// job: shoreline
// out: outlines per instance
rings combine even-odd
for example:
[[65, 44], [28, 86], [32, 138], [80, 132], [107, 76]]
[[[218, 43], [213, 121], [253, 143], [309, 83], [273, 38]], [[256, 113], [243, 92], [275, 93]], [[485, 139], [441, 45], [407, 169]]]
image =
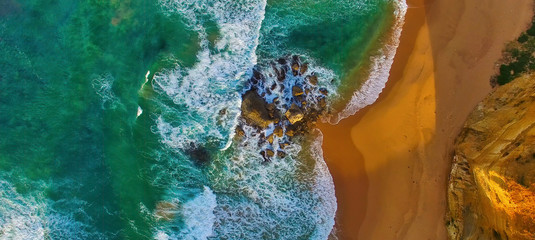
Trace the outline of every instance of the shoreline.
[[397, 50], [399, 46], [408, 6], [407, 5], [406, 0], [399, 0], [394, 4], [394, 22], [388, 31], [387, 40], [380, 40], [384, 44], [373, 52], [376, 52], [370, 56], [370, 66], [365, 71], [367, 74], [366, 80], [362, 85], [358, 91], [351, 93], [350, 99], [345, 105], [342, 110], [335, 115], [327, 118], [327, 121], [332, 124], [337, 124], [342, 120], [353, 115], [360, 110], [375, 102], [385, 87], [388, 80], [389, 73], [392, 67]]
[[523, 0], [512, 3], [495, 0], [484, 6], [474, 0], [454, 2], [443, 0], [426, 1], [422, 0], [408, 1], [408, 8], [399, 45], [386, 87], [375, 103], [361, 110], [351, 117], [341, 120], [337, 125], [323, 124], [318, 125], [324, 136], [323, 145], [324, 157], [334, 181], [338, 205], [335, 230], [339, 239], [447, 239], [444, 220], [446, 204], [446, 187], [451, 163], [450, 156], [454, 139], [475, 105], [491, 91], [489, 80], [496, 70], [495, 62], [500, 58], [505, 43], [514, 39], [530, 24], [532, 15], [532, 0]]

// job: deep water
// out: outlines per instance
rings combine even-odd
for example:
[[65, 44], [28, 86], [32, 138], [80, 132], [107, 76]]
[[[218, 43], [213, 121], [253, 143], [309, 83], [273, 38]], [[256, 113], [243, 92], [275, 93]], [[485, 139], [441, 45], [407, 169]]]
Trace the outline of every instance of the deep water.
[[[354, 73], [370, 65], [370, 59], [393, 24], [395, 4], [389, 0], [243, 0], [236, 1], [208, 0], [117, 1], [87, 0], [4, 0], [0, 5], [0, 239], [326, 239], [332, 230], [336, 208], [333, 183], [322, 157], [320, 144], [321, 134], [316, 131], [292, 141], [286, 149], [287, 157], [265, 163], [258, 153], [260, 146], [237, 141], [233, 134], [239, 122], [241, 96], [255, 66], [268, 68], [270, 62], [286, 55], [299, 55], [319, 77], [319, 86], [330, 89], [329, 104], [348, 97], [365, 79], [355, 80]], [[252, 128], [245, 128], [248, 141], [259, 141]]]

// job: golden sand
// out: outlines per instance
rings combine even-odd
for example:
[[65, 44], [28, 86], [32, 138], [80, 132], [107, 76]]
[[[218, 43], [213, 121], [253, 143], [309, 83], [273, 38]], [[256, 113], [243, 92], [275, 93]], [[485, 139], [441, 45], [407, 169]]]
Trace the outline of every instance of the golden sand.
[[491, 91], [489, 80], [495, 69], [495, 63], [500, 57], [505, 43], [514, 39], [528, 26], [532, 16], [532, 0], [503, 1], [499, 0], [449, 0], [419, 1], [410, 1], [400, 45], [387, 86], [377, 102], [335, 126], [324, 124], [319, 126], [324, 134], [324, 155], [335, 183], [338, 206], [336, 230], [340, 239], [447, 239], [444, 218], [446, 202], [446, 184], [451, 161], [451, 148], [453, 141], [473, 107]]

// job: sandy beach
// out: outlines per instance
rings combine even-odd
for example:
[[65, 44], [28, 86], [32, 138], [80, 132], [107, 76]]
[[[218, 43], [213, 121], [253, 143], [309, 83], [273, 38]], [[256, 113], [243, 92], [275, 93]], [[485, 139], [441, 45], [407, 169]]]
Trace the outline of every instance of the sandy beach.
[[324, 135], [323, 149], [325, 158], [335, 182], [338, 205], [336, 229], [339, 239], [447, 239], [444, 221], [446, 201], [446, 185], [451, 163], [453, 141], [473, 107], [491, 91], [489, 80], [496, 70], [496, 64], [506, 43], [514, 39], [529, 26], [532, 15], [532, 0], [503, 1], [499, 0], [460, 0], [456, 1], [442, 0], [408, 0], [409, 6], [399, 48], [386, 87], [377, 102], [335, 125], [321, 124], [320, 128]]

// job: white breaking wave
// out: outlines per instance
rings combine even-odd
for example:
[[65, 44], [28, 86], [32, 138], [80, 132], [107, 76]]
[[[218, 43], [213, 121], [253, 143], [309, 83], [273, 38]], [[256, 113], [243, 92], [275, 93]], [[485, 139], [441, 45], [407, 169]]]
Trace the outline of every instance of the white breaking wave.
[[[215, 235], [231, 239], [326, 239], [334, 224], [334, 218], [336, 210], [336, 201], [333, 184], [320, 152], [312, 151], [302, 148], [300, 139], [285, 147], [286, 157], [277, 159], [267, 163], [263, 163], [263, 158], [257, 153], [266, 146], [257, 146], [260, 137], [252, 127], [243, 126], [247, 140], [238, 145], [229, 159], [218, 159], [211, 170], [209, 177], [214, 185], [212, 188], [218, 192], [218, 204], [215, 210], [216, 220]], [[312, 162], [306, 160], [309, 152], [313, 153]]]
[[180, 234], [184, 236], [184, 239], [205, 239], [213, 235], [213, 231], [212, 231], [215, 220], [214, 210], [217, 204], [216, 200], [216, 196], [211, 189], [205, 186], [203, 191], [200, 195], [189, 201], [184, 204], [182, 212], [183, 212], [186, 228], [181, 230]]
[[209, 187], [204, 186], [203, 192], [194, 198], [186, 202], [182, 207], [181, 213], [183, 217], [185, 227], [181, 229], [181, 231], [177, 233], [162, 230], [158, 230], [153, 238], [160, 240], [167, 239], [196, 240], [203, 240], [213, 236], [213, 228], [215, 220], [214, 210], [217, 205], [216, 196]]
[[[103, 239], [107, 238], [102, 234], [97, 232], [90, 226], [75, 219], [75, 215], [89, 220], [82, 207], [87, 203], [76, 199], [53, 201], [45, 198], [42, 191], [33, 191], [24, 195], [17, 192], [16, 188], [11, 184], [4, 180], [0, 180], [0, 239], [20, 240], [33, 239]], [[55, 205], [68, 205], [72, 207], [67, 213], [54, 210]], [[42, 182], [28, 184], [40, 188], [46, 185]]]
[[[336, 201], [333, 183], [322, 157], [320, 141], [314, 143], [311, 149], [303, 149], [299, 141], [283, 148], [287, 156], [265, 164], [258, 152], [266, 146], [257, 146], [260, 136], [252, 127], [244, 126], [247, 141], [232, 146], [227, 151], [216, 153], [210, 166], [204, 170], [213, 191], [207, 188], [191, 197], [186, 197], [201, 181], [200, 172], [194, 173], [194, 169], [189, 169], [184, 162], [173, 160], [168, 164], [178, 167], [162, 173], [172, 176], [170, 187], [163, 201], [175, 205], [169, 212], [177, 213], [173, 219], [160, 222], [159, 226], [155, 226], [155, 239], [304, 239], [326, 239], [334, 224], [334, 217], [336, 210]], [[303, 160], [303, 156], [312, 153], [312, 162]]]
[[30, 239], [44, 239], [46, 230], [45, 215], [45, 211], [46, 209], [43, 203], [39, 203], [34, 197], [24, 197], [18, 193], [12, 185], [6, 181], [0, 180], [0, 238], [5, 239], [13, 239], [17, 240]]
[[[331, 70], [320, 66], [311, 58], [307, 57], [300, 60], [307, 63], [307, 70], [303, 75], [293, 76], [292, 71], [287, 71], [285, 74], [285, 81], [281, 84], [277, 78], [277, 74], [273, 67], [263, 65], [260, 71], [263, 75], [262, 86], [277, 86], [268, 92], [267, 92], [265, 88], [260, 88], [257, 90], [258, 94], [262, 95], [266, 102], [271, 103], [276, 97], [280, 103], [280, 106], [290, 106], [292, 98], [292, 86], [299, 85], [304, 89], [316, 89], [323, 88], [327, 90], [328, 92], [327, 98], [334, 99], [340, 95], [336, 91], [339, 81], [332, 81], [338, 76]], [[314, 105], [318, 103], [318, 98], [325, 96], [317, 90], [311, 90], [306, 96], [305, 101], [310, 105]], [[312, 84], [305, 78], [313, 75], [317, 77], [317, 84]], [[274, 127], [272, 124], [270, 129], [264, 130], [265, 136], [270, 136]], [[282, 107], [277, 108], [283, 113], [287, 111]], [[331, 107], [328, 104], [327, 107]]]
[[[188, 25], [199, 33], [201, 50], [197, 54], [198, 61], [191, 69], [178, 66], [173, 70], [154, 75], [154, 82], [157, 86], [156, 90], [165, 94], [182, 109], [180, 113], [185, 118], [171, 124], [169, 120], [162, 117], [158, 118], [158, 129], [165, 143], [177, 148], [189, 148], [191, 143], [197, 144], [205, 141], [209, 138], [214, 138], [221, 142], [219, 147], [223, 148], [232, 137], [240, 112], [241, 96], [238, 91], [239, 87], [247, 78], [246, 73], [255, 65], [257, 60], [255, 52], [258, 44], [259, 31], [264, 15], [266, 4], [265, 0], [249, 0], [239, 3], [231, 1], [207, 1], [170, 0], [161, 2], [168, 13], [178, 13], [186, 19]], [[219, 37], [215, 42], [215, 50], [210, 48], [210, 44], [203, 26], [207, 18], [215, 21], [219, 29]]]
[[361, 88], [355, 91], [350, 101], [342, 111], [328, 120], [332, 124], [336, 124], [341, 120], [354, 114], [361, 109], [375, 102], [384, 88], [389, 77], [390, 72], [399, 43], [406, 12], [407, 10], [407, 5], [405, 0], [394, 0], [396, 8], [395, 14], [396, 18], [395, 22], [391, 29], [392, 33], [390, 40], [383, 45], [378, 54], [371, 58], [372, 66], [368, 78]]
[[[327, 239], [334, 226], [334, 218], [337, 208], [333, 182], [322, 156], [321, 147], [321, 132], [309, 150], [303, 148], [299, 139], [284, 148], [287, 156], [265, 164], [258, 152], [266, 147], [258, 145], [260, 137], [254, 129], [244, 126], [246, 140], [237, 145], [230, 145], [240, 112], [241, 97], [239, 85], [246, 81], [251, 74], [250, 69], [257, 64], [256, 50], [260, 35], [259, 30], [264, 18], [266, 1], [248, 0], [241, 3], [230, 1], [211, 1], [165, 0], [161, 3], [169, 14], [177, 13], [185, 18], [189, 27], [199, 33], [201, 50], [197, 54], [198, 61], [191, 69], [178, 66], [172, 70], [155, 74], [153, 81], [156, 91], [172, 100], [177, 106], [167, 107], [166, 111], [175, 112], [176, 118], [160, 115], [155, 122], [163, 143], [175, 150], [191, 148], [191, 144], [202, 144], [214, 138], [219, 142], [220, 151], [213, 156], [207, 171], [209, 184], [214, 192], [205, 186], [203, 192], [181, 205], [182, 227], [173, 222], [156, 228], [155, 239], [206, 239], [222, 237], [233, 239]], [[384, 86], [397, 47], [407, 5], [403, 2], [398, 5], [392, 39], [373, 60], [376, 69], [385, 69], [371, 73], [369, 79], [355, 95], [336, 121], [373, 102]], [[334, 73], [324, 68], [310, 69], [320, 74], [320, 85], [327, 87], [334, 96], [336, 84], [329, 82]], [[206, 19], [214, 21], [219, 29], [219, 38], [212, 43], [208, 40], [207, 31], [204, 26]], [[172, 184], [170, 192], [179, 192], [192, 185]], [[312, 153], [312, 162], [302, 160], [303, 153]], [[172, 173], [181, 178], [189, 173], [183, 172]], [[275, 152], [280, 149], [276, 138], [273, 147]], [[171, 202], [184, 197], [172, 196]], [[344, 4], [353, 4], [353, 1], [340, 1]], [[357, 6], [365, 11], [367, 4]], [[278, 27], [270, 22], [269, 26]], [[272, 99], [276, 96], [265, 96]]]
[[316, 162], [314, 170], [316, 177], [313, 190], [319, 196], [323, 196], [322, 201], [323, 205], [319, 205], [313, 210], [320, 216], [317, 220], [317, 227], [312, 239], [328, 239], [329, 234], [330, 235], [335, 223], [334, 217], [337, 210], [337, 200], [335, 196], [335, 186], [327, 165], [324, 160], [322, 148], [323, 134], [317, 128], [314, 133], [318, 135], [311, 147], [311, 151]]

